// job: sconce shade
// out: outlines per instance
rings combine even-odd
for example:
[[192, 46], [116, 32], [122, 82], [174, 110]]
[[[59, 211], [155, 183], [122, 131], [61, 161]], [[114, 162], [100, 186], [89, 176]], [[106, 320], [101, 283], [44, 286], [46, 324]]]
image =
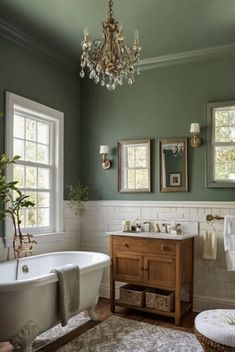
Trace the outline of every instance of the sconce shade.
[[109, 152], [109, 146], [107, 145], [101, 145], [100, 148], [100, 154], [108, 154]]
[[199, 123], [192, 123], [190, 128], [190, 132], [193, 133], [200, 133], [200, 127]]

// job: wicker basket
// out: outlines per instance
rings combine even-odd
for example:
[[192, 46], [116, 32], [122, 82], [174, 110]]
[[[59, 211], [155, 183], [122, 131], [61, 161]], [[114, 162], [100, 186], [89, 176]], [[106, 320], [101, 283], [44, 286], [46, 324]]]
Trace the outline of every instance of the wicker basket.
[[194, 328], [195, 335], [201, 344], [204, 349], [205, 352], [235, 352], [235, 348], [224, 345], [222, 345], [216, 342], [209, 339], [200, 333], [198, 332], [196, 328]]
[[145, 295], [146, 287], [134, 285], [126, 284], [120, 287], [120, 302], [134, 306], [143, 307], [145, 304]]
[[174, 307], [174, 292], [153, 288], [148, 288], [145, 294], [146, 296], [146, 307], [151, 308], [162, 311], [170, 312], [173, 311]]

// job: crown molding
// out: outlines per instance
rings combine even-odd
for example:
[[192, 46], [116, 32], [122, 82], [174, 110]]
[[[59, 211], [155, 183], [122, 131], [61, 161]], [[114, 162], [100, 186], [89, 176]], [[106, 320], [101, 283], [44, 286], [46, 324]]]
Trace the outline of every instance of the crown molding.
[[[140, 66], [141, 70], [148, 70], [157, 69], [162, 67], [173, 66], [193, 62], [213, 59], [223, 57], [227, 57], [235, 55], [235, 42], [230, 44], [202, 49], [171, 54], [163, 56], [159, 56], [140, 60]], [[21, 31], [13, 25], [0, 17], [0, 35], [11, 40], [33, 52], [47, 60], [64, 68], [77, 73], [80, 68], [67, 58], [56, 51], [48, 47], [27, 34]]]
[[0, 18], [0, 35], [10, 40], [15, 42], [25, 48], [47, 60], [54, 64], [56, 64], [65, 69], [72, 71], [78, 71], [78, 67], [77, 67], [67, 59], [57, 52], [58, 51], [53, 50], [27, 34], [21, 31], [17, 28], [11, 24]]
[[224, 45], [202, 49], [184, 52], [155, 57], [140, 60], [140, 66], [141, 70], [150, 70], [168, 66], [172, 66], [177, 65], [193, 62], [213, 59], [218, 58], [227, 57], [235, 55], [235, 42], [230, 44]]

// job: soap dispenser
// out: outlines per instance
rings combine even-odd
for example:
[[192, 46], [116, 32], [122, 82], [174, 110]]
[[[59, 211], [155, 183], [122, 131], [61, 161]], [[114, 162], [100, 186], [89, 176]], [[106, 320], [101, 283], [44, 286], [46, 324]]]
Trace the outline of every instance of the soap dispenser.
[[177, 235], [181, 235], [182, 233], [182, 231], [181, 224], [177, 223], [179, 224], [176, 224], [176, 231]]
[[137, 232], [141, 232], [141, 226], [139, 221], [137, 218], [136, 223], [136, 230]]

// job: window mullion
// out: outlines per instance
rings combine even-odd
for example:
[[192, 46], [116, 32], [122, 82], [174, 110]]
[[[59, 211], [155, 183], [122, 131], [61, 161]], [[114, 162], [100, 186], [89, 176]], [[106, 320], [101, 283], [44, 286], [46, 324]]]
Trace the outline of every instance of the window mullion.
[[34, 167], [48, 169], [52, 170], [53, 169], [53, 165], [46, 164], [42, 164], [34, 162], [21, 160], [19, 160], [21, 159], [17, 160], [17, 164], [25, 166]]

